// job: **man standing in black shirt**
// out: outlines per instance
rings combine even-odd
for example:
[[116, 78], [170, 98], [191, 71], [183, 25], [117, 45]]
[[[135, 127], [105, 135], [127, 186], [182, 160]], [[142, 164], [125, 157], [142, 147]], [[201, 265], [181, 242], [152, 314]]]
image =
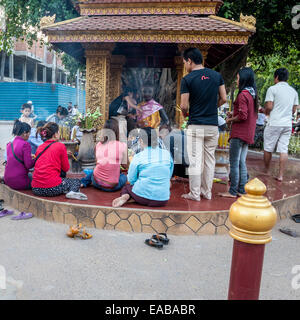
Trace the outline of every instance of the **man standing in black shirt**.
[[215, 152], [218, 142], [218, 107], [226, 103], [226, 92], [224, 82], [222, 76], [217, 72], [203, 66], [203, 58], [199, 49], [195, 48], [190, 48], [184, 51], [183, 58], [183, 62], [188, 74], [182, 79], [181, 86], [181, 108], [184, 116], [189, 116], [187, 135], [187, 151], [190, 164], [189, 171], [189, 182], [190, 192], [181, 196], [187, 199], [201, 201], [200, 195], [210, 200], [212, 196], [211, 190], [213, 182], [215, 166]]

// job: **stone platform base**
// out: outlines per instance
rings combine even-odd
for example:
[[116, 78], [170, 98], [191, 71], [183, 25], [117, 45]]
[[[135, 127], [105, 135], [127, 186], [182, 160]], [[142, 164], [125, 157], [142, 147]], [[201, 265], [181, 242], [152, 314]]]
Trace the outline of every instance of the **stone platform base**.
[[[147, 233], [166, 232], [170, 234], [181, 235], [202, 235], [223, 234], [228, 232], [230, 228], [230, 223], [228, 217], [228, 210], [214, 211], [191, 211], [155, 210], [147, 208], [118, 208], [90, 205], [84, 202], [81, 204], [65, 203], [60, 201], [55, 201], [47, 200], [13, 190], [1, 183], [0, 188], [0, 198], [5, 200], [5, 204], [21, 211], [32, 212], [35, 217], [49, 221], [71, 225], [79, 223], [83, 223], [87, 228], [93, 228], [131, 232], [142, 232]], [[300, 193], [281, 200], [273, 201], [273, 205], [277, 210], [279, 220], [287, 218], [296, 213], [299, 213], [300, 203]]]

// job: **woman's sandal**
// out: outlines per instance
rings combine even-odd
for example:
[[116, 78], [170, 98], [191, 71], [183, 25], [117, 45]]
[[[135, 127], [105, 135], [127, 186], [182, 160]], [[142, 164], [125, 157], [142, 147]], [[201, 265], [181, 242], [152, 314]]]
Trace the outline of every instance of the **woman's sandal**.
[[150, 239], [146, 239], [145, 242], [147, 245], [158, 248], [158, 249], [162, 249], [163, 247], [163, 243], [160, 241], [152, 238]]
[[154, 235], [153, 234], [152, 239], [153, 239], [157, 240], [161, 242], [166, 245], [169, 243], [169, 238], [168, 238], [166, 233], [159, 233]]
[[92, 235], [86, 232], [85, 229], [84, 227], [82, 231], [78, 231], [80, 232], [74, 236], [79, 237], [84, 240], [92, 238]]

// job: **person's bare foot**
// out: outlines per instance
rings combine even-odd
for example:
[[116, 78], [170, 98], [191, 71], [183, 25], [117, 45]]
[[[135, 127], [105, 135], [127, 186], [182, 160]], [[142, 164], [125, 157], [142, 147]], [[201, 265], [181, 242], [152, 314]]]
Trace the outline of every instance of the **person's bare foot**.
[[129, 194], [125, 194], [113, 200], [112, 205], [112, 207], [120, 207], [124, 205], [130, 198], [130, 195]]
[[187, 194], [182, 194], [181, 197], [189, 200], [200, 201], [202, 200], [200, 198], [198, 199], [194, 197], [189, 193]]
[[275, 177], [275, 181], [276, 180], [280, 182], [284, 181], [283, 180], [283, 177], [281, 176], [282, 177], [278, 176], [280, 177]]
[[219, 196], [224, 197], [232, 198], [236, 198], [237, 196], [230, 194], [232, 193], [226, 192], [222, 192], [224, 193], [218, 193]]

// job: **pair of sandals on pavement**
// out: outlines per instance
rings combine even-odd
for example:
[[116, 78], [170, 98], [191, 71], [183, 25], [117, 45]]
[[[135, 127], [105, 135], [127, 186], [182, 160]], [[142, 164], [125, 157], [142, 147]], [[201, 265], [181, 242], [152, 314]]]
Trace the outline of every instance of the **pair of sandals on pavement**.
[[159, 248], [157, 249], [162, 249], [164, 245], [168, 245], [169, 243], [169, 238], [168, 238], [166, 233], [157, 233], [159, 234], [154, 234], [150, 239], [146, 239], [145, 242], [148, 245], [152, 247]]
[[[33, 217], [33, 214], [31, 213], [21, 212], [20, 214], [11, 218], [11, 220], [24, 220], [29, 219]], [[2, 210], [0, 212], [0, 218], [12, 215], [14, 214], [14, 211], [12, 210], [6, 210], [8, 209], [1, 208]]]
[[79, 224], [71, 226], [70, 227], [68, 233], [67, 231], [67, 236], [71, 238], [79, 238], [83, 240], [89, 239], [92, 238], [92, 235], [86, 232], [85, 228], [80, 222]]

